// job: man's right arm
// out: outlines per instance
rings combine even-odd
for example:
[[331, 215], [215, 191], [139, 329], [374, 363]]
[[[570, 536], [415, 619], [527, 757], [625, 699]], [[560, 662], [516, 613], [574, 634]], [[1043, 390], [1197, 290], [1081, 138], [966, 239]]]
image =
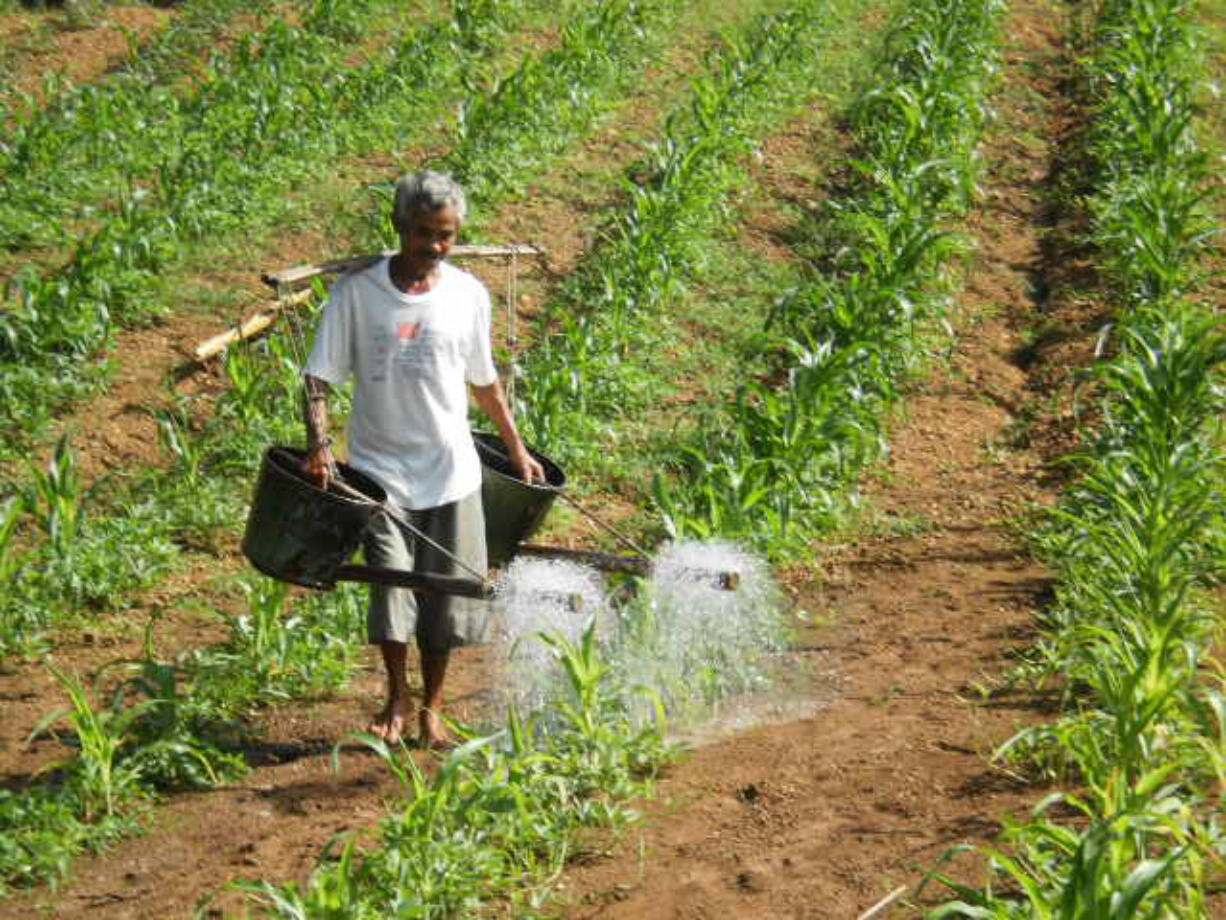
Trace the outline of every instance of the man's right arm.
[[327, 400], [331, 387], [326, 381], [308, 374], [304, 378], [304, 419], [307, 437], [307, 454], [304, 464], [304, 473], [321, 487], [326, 490], [335, 471], [335, 463], [331, 450], [328, 421]]

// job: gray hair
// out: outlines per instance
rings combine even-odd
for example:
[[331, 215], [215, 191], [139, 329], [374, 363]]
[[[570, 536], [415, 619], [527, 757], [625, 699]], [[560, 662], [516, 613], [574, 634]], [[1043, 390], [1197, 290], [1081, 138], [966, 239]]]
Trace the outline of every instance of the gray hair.
[[466, 214], [466, 202], [463, 190], [459, 184], [448, 175], [428, 170], [424, 170], [402, 177], [396, 182], [391, 224], [399, 231], [407, 228], [414, 214], [420, 211], [434, 212], [447, 207], [453, 208], [462, 221]]

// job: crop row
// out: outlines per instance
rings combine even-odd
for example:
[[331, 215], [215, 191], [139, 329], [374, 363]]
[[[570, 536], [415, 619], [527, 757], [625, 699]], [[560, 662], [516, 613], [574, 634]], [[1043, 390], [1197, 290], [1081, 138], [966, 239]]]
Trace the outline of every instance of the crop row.
[[353, 47], [344, 37], [374, 0], [319, 3], [304, 15], [305, 22], [336, 23], [339, 35], [321, 26], [313, 30], [279, 21], [218, 65], [218, 75], [183, 106], [192, 116], [179, 123], [183, 129], [160, 145], [148, 170], [126, 178], [131, 183], [105, 213], [100, 227], [78, 244], [62, 270], [20, 272], [8, 286], [8, 309], [0, 314], [0, 405], [9, 445], [42, 426], [53, 408], [97, 382], [105, 367], [97, 358], [108, 347], [116, 326], [141, 322], [156, 314], [158, 274], [185, 260], [184, 247], [272, 220], [288, 208], [285, 192], [344, 153], [403, 142], [413, 125], [402, 116], [406, 107], [416, 107], [422, 116], [437, 116], [492, 52], [494, 39], [513, 24], [522, 7], [516, 0], [455, 0], [453, 18], [409, 30], [394, 46], [353, 67], [343, 66]]
[[1066, 711], [1055, 723], [1022, 731], [997, 754], [1047, 778], [1072, 784], [1072, 790], [1053, 792], [1037, 805], [1031, 819], [1008, 823], [1004, 850], [989, 850], [990, 879], [983, 889], [954, 885], [960, 897], [935, 915], [987, 918], [1054, 917], [1205, 917], [1215, 912], [1210, 896], [1226, 868], [1226, 840], [1220, 827], [1221, 781], [1226, 774], [1226, 687], [1208, 649], [1218, 625], [1206, 582], [1220, 578], [1225, 505], [1221, 373], [1226, 345], [1218, 317], [1194, 300], [1211, 222], [1203, 207], [1209, 172], [1194, 135], [1196, 100], [1202, 64], [1191, 22], [1193, 4], [1179, 0], [1108, 0], [1093, 29], [1087, 76], [1095, 118], [1088, 148], [1097, 185], [1091, 198], [1094, 240], [1118, 305], [1117, 320], [1103, 334], [1103, 348], [1113, 355], [1092, 370], [1100, 422], [1083, 450], [1069, 459], [1079, 474], [1035, 542], [1060, 581], [1055, 602], [1044, 618], [1043, 634], [1026, 670], [1036, 682], [1055, 681]]
[[496, 81], [488, 93], [469, 98], [461, 110], [453, 148], [438, 166], [458, 179], [479, 209], [513, 191], [595, 125], [601, 116], [641, 79], [643, 69], [663, 43], [682, 0], [625, 0], [585, 5], [565, 26], [557, 49], [526, 59], [512, 74]]
[[643, 178], [627, 184], [629, 204], [604, 231], [601, 244], [543, 309], [533, 348], [522, 357], [517, 372], [517, 417], [530, 440], [545, 446], [563, 460], [592, 462], [608, 452], [610, 420], [643, 411], [669, 385], [668, 377], [634, 362], [633, 354], [660, 353], [669, 327], [664, 308], [675, 302], [688, 276], [704, 259], [702, 247], [715, 228], [727, 225], [729, 199], [742, 183], [742, 159], [754, 150], [761, 132], [790, 113], [814, 90], [804, 78], [822, 52], [822, 36], [846, 11], [831, 3], [811, 0], [764, 19], [742, 39], [710, 53], [706, 75], [693, 82], [687, 104], [668, 116], [663, 135], [638, 169]]
[[849, 115], [855, 146], [854, 175], [823, 226], [809, 227], [818, 245], [829, 246], [826, 269], [777, 305], [766, 330], [767, 370], [739, 386], [731, 405], [710, 409], [673, 462], [668, 475], [657, 476], [653, 493], [672, 533], [682, 536], [726, 535], [781, 553], [834, 515], [859, 468], [882, 450], [881, 415], [923, 352], [923, 332], [939, 318], [950, 257], [958, 249], [945, 223], [967, 206], [979, 169], [977, 146], [984, 118], [984, 98], [995, 55], [998, 3], [969, 0], [959, 3], [911, 3], [890, 34], [877, 86], [864, 94]]

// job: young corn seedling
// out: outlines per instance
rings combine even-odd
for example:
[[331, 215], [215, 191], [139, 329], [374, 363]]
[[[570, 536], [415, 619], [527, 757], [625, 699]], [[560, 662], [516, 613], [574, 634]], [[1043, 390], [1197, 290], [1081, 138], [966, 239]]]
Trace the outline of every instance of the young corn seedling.
[[26, 558], [25, 554], [21, 553], [13, 547], [13, 538], [26, 507], [25, 500], [18, 496], [10, 496], [0, 504], [0, 584], [10, 584]]
[[38, 736], [66, 717], [80, 746], [78, 756], [47, 768], [67, 770], [82, 804], [82, 821], [93, 822], [115, 818], [121, 808], [140, 795], [139, 771], [121, 761], [120, 753], [134, 721], [149, 704], [128, 709], [116, 709], [97, 706], [79, 679], [48, 664], [49, 668], [69, 697], [70, 709], [54, 712], [43, 718], [30, 735]]
[[43, 467], [30, 466], [32, 482], [25, 495], [25, 506], [48, 536], [56, 555], [66, 556], [81, 530], [84, 498], [74, 454], [65, 434], [59, 439], [51, 457]]

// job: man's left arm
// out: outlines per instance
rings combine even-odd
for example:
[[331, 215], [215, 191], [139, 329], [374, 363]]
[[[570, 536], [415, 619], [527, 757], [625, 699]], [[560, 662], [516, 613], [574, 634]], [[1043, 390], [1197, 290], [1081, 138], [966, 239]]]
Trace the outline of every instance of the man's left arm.
[[483, 386], [471, 385], [476, 402], [494, 424], [504, 444], [507, 448], [509, 461], [522, 479], [527, 482], [546, 483], [543, 466], [528, 452], [517, 430], [500, 382], [496, 379], [493, 383]]

